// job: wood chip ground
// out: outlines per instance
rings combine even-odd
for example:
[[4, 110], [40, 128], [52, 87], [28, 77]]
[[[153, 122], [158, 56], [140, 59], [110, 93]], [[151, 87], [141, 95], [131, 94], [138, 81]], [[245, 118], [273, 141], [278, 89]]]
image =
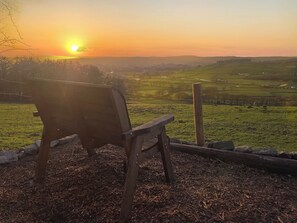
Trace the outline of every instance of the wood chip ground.
[[[166, 185], [160, 156], [141, 164], [135, 197], [130, 222], [297, 222], [297, 178], [279, 175], [239, 165], [229, 164], [216, 160], [212, 160], [193, 155], [172, 151], [171, 155], [175, 173], [176, 182], [172, 185]], [[90, 158], [80, 145], [69, 145], [52, 149], [46, 179], [44, 186], [34, 184], [33, 180], [35, 163], [35, 156], [25, 158], [17, 163], [0, 167], [0, 223], [21, 222], [117, 222], [119, 214], [124, 181], [123, 164], [124, 150], [110, 145], [97, 149], [97, 155]]]

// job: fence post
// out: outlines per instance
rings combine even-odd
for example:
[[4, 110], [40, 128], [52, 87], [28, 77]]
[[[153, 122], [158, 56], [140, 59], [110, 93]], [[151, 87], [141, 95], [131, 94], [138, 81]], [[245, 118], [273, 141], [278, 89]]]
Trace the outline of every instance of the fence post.
[[194, 83], [192, 87], [193, 96], [194, 114], [195, 129], [196, 139], [196, 144], [200, 146], [204, 145], [205, 141], [204, 140], [204, 133], [203, 122], [202, 103], [202, 88], [200, 83]]

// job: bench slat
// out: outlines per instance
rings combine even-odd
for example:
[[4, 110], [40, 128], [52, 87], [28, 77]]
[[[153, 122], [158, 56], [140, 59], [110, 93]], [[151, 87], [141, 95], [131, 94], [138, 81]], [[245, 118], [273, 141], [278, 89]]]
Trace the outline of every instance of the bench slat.
[[[119, 140], [120, 138], [123, 142], [122, 133], [131, 130], [131, 126], [125, 100], [123, 96], [116, 90], [111, 87], [105, 86], [71, 82], [34, 79], [29, 81], [30, 86], [34, 102], [35, 103], [44, 125], [54, 129], [72, 130], [72, 132], [85, 135], [91, 135], [99, 139], [109, 138], [109, 142], [119, 146], [125, 144]], [[114, 137], [114, 143], [112, 140]]]

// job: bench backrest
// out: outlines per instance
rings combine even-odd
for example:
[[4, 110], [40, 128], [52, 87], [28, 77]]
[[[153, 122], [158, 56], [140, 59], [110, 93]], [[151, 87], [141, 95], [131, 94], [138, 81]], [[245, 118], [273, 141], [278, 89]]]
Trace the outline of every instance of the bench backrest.
[[130, 130], [131, 126], [125, 100], [122, 94], [117, 90], [109, 86], [75, 82], [37, 79], [32, 79], [28, 81], [28, 86], [35, 104], [45, 127], [50, 130], [56, 130], [66, 133], [63, 135], [78, 133], [80, 137], [86, 140], [93, 139], [95, 145], [100, 146], [109, 143], [122, 146], [124, 144], [122, 134]]

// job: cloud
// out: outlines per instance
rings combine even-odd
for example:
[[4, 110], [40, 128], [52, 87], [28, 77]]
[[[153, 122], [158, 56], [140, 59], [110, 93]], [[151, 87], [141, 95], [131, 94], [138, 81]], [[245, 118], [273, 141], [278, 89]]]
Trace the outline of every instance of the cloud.
[[76, 52], [84, 52], [88, 49], [84, 46], [79, 46], [79, 47]]

